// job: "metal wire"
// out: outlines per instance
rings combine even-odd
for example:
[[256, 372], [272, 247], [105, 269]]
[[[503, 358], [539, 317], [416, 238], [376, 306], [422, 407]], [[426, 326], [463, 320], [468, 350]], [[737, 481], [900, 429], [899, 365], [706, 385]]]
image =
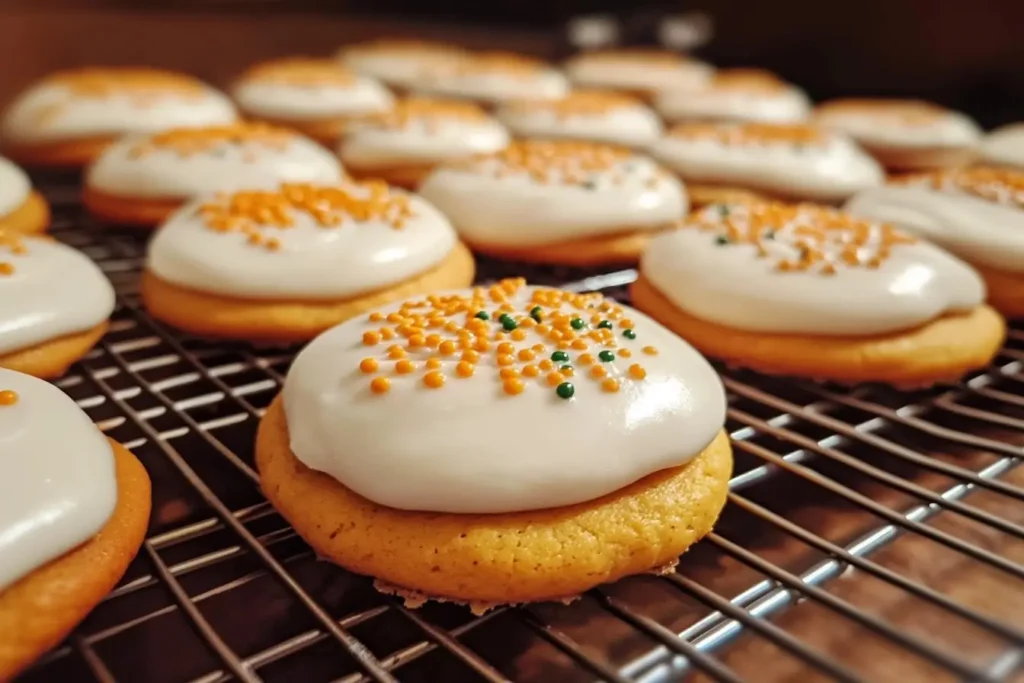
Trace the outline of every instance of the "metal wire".
[[[1010, 680], [1024, 661], [1024, 615], [991, 609], [970, 596], [951, 594], [885, 557], [907, 540], [953, 557], [960, 568], [990, 572], [1010, 600], [1024, 601], [1024, 567], [1018, 561], [1024, 537], [1024, 487], [1012, 476], [1024, 453], [1024, 329], [1014, 327], [996, 364], [956, 385], [909, 394], [874, 386], [851, 390], [722, 370], [730, 397], [729, 427], [738, 461], [729, 505], [717, 530], [683, 559], [675, 575], [633, 578], [591, 592], [573, 605], [498, 609], [477, 618], [458, 608], [430, 605], [418, 611], [374, 592], [368, 582], [320, 561], [261, 497], [250, 454], [255, 425], [282, 382], [294, 350], [211, 344], [177, 334], [150, 319], [137, 301], [137, 278], [145, 250], [142, 236], [95, 228], [82, 214], [74, 186], [50, 183], [42, 186], [54, 207], [55, 234], [96, 260], [114, 283], [120, 297], [110, 333], [94, 353], [59, 382], [106, 432], [135, 450], [153, 475], [156, 504], [152, 532], [124, 581], [76, 632], [26, 674], [24, 680], [173, 681], [507, 681], [588, 680], [662, 682], [697, 674], [718, 681], [767, 680], [772, 660], [743, 664], [744, 646], [760, 642], [817, 677], [856, 682], [880, 677], [877, 668], [830, 648], [785, 619], [813, 606], [837, 628], [863, 627], [908, 659], [954, 678]], [[579, 291], [596, 290], [624, 299], [633, 271], [595, 272], [529, 268], [486, 261], [479, 265], [484, 278], [514, 273]], [[931, 628], [909, 632], [902, 621], [867, 601], [833, 592], [850, 570], [928, 611]], [[970, 628], [985, 640], [984, 653], [956, 649], [934, 636], [947, 628]], [[806, 499], [844, 523], [830, 527], [800, 509]], [[137, 653], [146, 644], [172, 644], [174, 650]]]

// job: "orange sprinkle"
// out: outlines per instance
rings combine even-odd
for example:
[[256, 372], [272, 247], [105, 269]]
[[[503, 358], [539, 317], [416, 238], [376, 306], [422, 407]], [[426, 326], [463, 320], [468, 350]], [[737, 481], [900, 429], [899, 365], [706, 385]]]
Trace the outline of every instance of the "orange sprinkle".
[[578, 359], [578, 363], [582, 365], [587, 366], [594, 364], [596, 360], [594, 356], [590, 354], [581, 354]]
[[643, 380], [646, 376], [646, 371], [641, 365], [637, 364], [632, 364], [629, 368], [629, 375], [633, 378], [639, 380]]
[[456, 367], [456, 372], [459, 377], [463, 378], [467, 378], [473, 375], [475, 368], [473, 364], [467, 361], [460, 361]]
[[378, 331], [383, 340], [390, 340], [395, 337], [395, 333], [393, 329], [389, 328], [382, 328]]
[[442, 366], [442, 362], [439, 358], [431, 357], [426, 362], [426, 367], [429, 369], [437, 369]]
[[527, 364], [522, 369], [522, 374], [527, 377], [535, 377], [539, 375], [539, 370], [537, 366], [532, 364]]
[[552, 372], [547, 375], [546, 380], [548, 385], [554, 387], [560, 384], [565, 381], [565, 377], [562, 373], [558, 372]]
[[496, 351], [498, 354], [509, 355], [513, 354], [515, 351], [515, 347], [512, 343], [508, 342], [503, 342], [497, 345]]
[[431, 334], [426, 337], [425, 342], [426, 345], [431, 348], [437, 348], [440, 344], [442, 340], [440, 336], [436, 334]]
[[517, 395], [523, 392], [525, 388], [525, 384], [521, 379], [515, 378], [508, 378], [503, 384], [503, 388], [506, 394], [513, 395]]
[[375, 345], [379, 343], [381, 339], [381, 335], [377, 332], [373, 331], [368, 331], [363, 334], [363, 341], [364, 345], [370, 346]]
[[497, 356], [497, 364], [500, 366], [506, 366], [514, 364], [515, 360], [514, 357], [508, 354], [501, 354]]
[[523, 349], [518, 352], [517, 356], [519, 360], [524, 361], [530, 361], [535, 359], [535, 352], [529, 349]]
[[607, 372], [603, 366], [597, 365], [590, 368], [590, 375], [594, 378], [602, 378], [606, 376]]
[[388, 354], [389, 358], [394, 359], [400, 359], [406, 357], [406, 352], [401, 346], [397, 345], [393, 345], [388, 348]]
[[377, 371], [379, 367], [377, 360], [373, 358], [366, 358], [361, 361], [360, 365], [360, 369], [363, 373], [367, 374], [371, 374]]
[[16, 404], [19, 398], [18, 394], [12, 390], [4, 390], [0, 392], [0, 406], [10, 406]]
[[435, 370], [427, 373], [422, 380], [427, 387], [435, 389], [444, 386], [445, 379], [444, 375], [440, 372]]
[[416, 334], [412, 334], [408, 339], [408, 343], [410, 347], [419, 347], [425, 345], [425, 339], [423, 335], [418, 333]]
[[554, 367], [554, 363], [550, 359], [544, 358], [539, 363], [539, 367], [543, 370], [550, 370]]
[[400, 374], [408, 374], [412, 372], [416, 369], [415, 363], [406, 359], [398, 361], [395, 365], [395, 371]]
[[615, 392], [619, 391], [620, 385], [617, 379], [611, 378], [607, 378], [602, 381], [601, 386], [604, 391], [609, 392]]
[[462, 360], [467, 362], [474, 363], [478, 362], [480, 357], [478, 352], [471, 349], [466, 349], [463, 353], [461, 357]]
[[584, 350], [588, 348], [587, 342], [583, 338], [579, 338], [574, 340], [571, 344], [571, 348], [578, 350]]
[[623, 348], [618, 351], [618, 355], [621, 357], [625, 358], [629, 358], [632, 356], [632, 352], [627, 348]]
[[657, 355], [658, 351], [655, 347], [651, 346], [646, 346], [642, 348], [643, 353], [650, 355]]
[[369, 321], [374, 322], [378, 322], [384, 320], [383, 314], [379, 312], [373, 312], [368, 317]]
[[523, 341], [526, 337], [526, 332], [522, 329], [518, 329], [513, 330], [510, 335], [513, 340], [518, 341]]
[[376, 377], [371, 381], [370, 386], [372, 392], [376, 394], [382, 394], [388, 392], [390, 388], [390, 382], [388, 378], [384, 377]]
[[454, 354], [457, 348], [455, 342], [450, 340], [446, 340], [441, 342], [438, 346], [438, 350], [440, 354], [446, 355], [450, 355]]
[[499, 376], [504, 379], [515, 377], [519, 377], [519, 372], [515, 368], [506, 366], [501, 368], [499, 372]]

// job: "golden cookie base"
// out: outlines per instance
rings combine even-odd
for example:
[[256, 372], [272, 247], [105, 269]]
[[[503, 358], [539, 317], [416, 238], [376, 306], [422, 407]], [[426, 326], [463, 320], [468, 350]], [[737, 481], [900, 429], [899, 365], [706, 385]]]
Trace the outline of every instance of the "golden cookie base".
[[662, 231], [656, 230], [641, 230], [625, 227], [613, 234], [578, 239], [538, 246], [517, 248], [495, 245], [469, 244], [475, 252], [506, 260], [538, 264], [586, 267], [593, 266], [626, 266], [635, 264], [652, 238]]
[[109, 146], [117, 140], [117, 136], [101, 136], [97, 137], [51, 143], [16, 145], [5, 146], [3, 154], [20, 165], [33, 168], [68, 169], [82, 168], [93, 162]]
[[0, 230], [8, 230], [25, 234], [39, 234], [45, 232], [50, 227], [50, 208], [43, 196], [36, 191], [32, 191], [23, 203], [9, 213], [0, 217]]
[[24, 349], [0, 355], [0, 367], [45, 379], [55, 379], [65, 374], [71, 365], [86, 355], [98, 342], [108, 330], [110, 324], [106, 321], [84, 332], [68, 335]]
[[85, 187], [82, 194], [82, 203], [91, 215], [102, 221], [127, 227], [154, 228], [163, 223], [169, 216], [183, 205], [186, 200], [179, 198], [141, 199], [109, 194]]

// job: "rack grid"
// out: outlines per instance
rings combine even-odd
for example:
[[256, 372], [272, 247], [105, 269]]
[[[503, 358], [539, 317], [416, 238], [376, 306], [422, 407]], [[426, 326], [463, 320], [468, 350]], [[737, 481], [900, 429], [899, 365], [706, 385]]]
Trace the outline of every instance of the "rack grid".
[[[908, 393], [874, 385], [848, 389], [721, 369], [729, 396], [728, 424], [737, 462], [729, 503], [716, 530], [687, 554], [672, 575], [635, 577], [593, 590], [572, 603], [501, 608], [476, 617], [458, 606], [431, 604], [415, 610], [374, 591], [370, 581], [318, 560], [261, 496], [251, 458], [256, 423], [282, 383], [295, 349], [212, 343], [184, 336], [153, 322], [140, 307], [136, 285], [145, 247], [144, 235], [97, 228], [82, 211], [74, 181], [49, 179], [42, 186], [54, 209], [54, 234], [96, 260], [114, 284], [120, 299], [107, 337], [59, 383], [108, 435], [132, 449], [148, 468], [154, 484], [153, 515], [147, 540], [122, 583], [67, 640], [23, 675], [21, 681], [124, 681], [216, 683], [223, 681], [526, 681], [659, 683], [678, 680], [1019, 681], [1024, 667], [1024, 472], [1016, 468], [1024, 454], [1024, 328], [1015, 325], [995, 364], [956, 383]], [[482, 261], [482, 280], [522, 274], [534, 282], [598, 291], [628, 302], [625, 286], [636, 276], [633, 271], [585, 272]]]

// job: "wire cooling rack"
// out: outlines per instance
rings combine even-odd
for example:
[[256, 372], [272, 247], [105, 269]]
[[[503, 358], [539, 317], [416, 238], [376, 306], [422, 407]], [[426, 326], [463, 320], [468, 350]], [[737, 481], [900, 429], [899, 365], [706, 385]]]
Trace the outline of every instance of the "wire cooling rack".
[[[318, 559], [260, 495], [251, 457], [257, 420], [280, 386], [295, 350], [214, 344], [180, 335], [152, 321], [139, 306], [137, 280], [145, 242], [140, 235], [96, 229], [81, 212], [74, 184], [45, 185], [55, 211], [55, 234], [99, 262], [120, 295], [110, 332], [95, 351], [59, 383], [108, 434], [132, 449], [148, 468], [154, 483], [153, 516], [147, 540], [122, 583], [67, 640], [22, 677], [27, 681], [131, 681], [162, 682], [281, 681], [360, 683], [367, 681], [663, 682], [672, 680], [763, 681], [997, 681], [1020, 677], [1024, 639], [1024, 470], [1015, 471], [1024, 450], [1024, 328], [1016, 327], [994, 365], [955, 384], [909, 394], [872, 386], [850, 390], [723, 370], [730, 401], [727, 425], [735, 445], [736, 471], [728, 506], [716, 530], [684, 557], [676, 574], [632, 578], [588, 592], [574, 603], [498, 609], [476, 618], [461, 607], [431, 604], [415, 611], [372, 590], [370, 582]], [[480, 270], [486, 280], [515, 274], [622, 298], [635, 272], [585, 273], [484, 262]]]

